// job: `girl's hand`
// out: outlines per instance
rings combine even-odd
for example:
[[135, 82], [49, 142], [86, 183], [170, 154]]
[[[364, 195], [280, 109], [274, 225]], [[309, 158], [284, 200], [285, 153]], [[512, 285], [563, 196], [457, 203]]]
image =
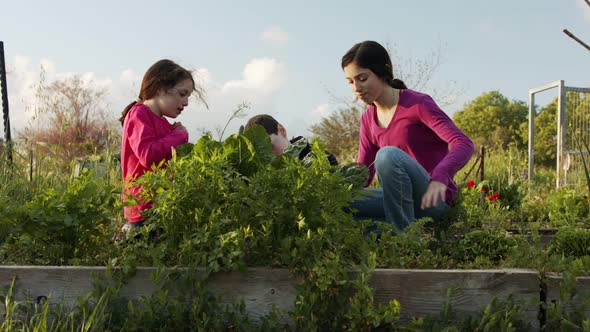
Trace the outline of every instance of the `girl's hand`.
[[437, 181], [432, 180], [429, 184], [427, 189], [422, 199], [421, 205], [421, 209], [425, 209], [437, 206], [441, 200], [444, 201], [446, 193], [447, 185]]
[[176, 122], [172, 124], [173, 131], [174, 130], [179, 130], [187, 132], [186, 126], [185, 128], [181, 123], [182, 122]]

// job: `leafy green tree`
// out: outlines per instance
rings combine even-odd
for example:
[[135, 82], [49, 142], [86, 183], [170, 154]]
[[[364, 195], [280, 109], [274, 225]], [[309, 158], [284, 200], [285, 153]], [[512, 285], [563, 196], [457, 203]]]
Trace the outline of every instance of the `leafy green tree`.
[[474, 142], [478, 146], [484, 145], [488, 146], [497, 145], [495, 146], [505, 147], [512, 143], [519, 147], [524, 147], [525, 144], [520, 133], [520, 127], [522, 123], [526, 123], [528, 114], [528, 108], [525, 102], [519, 101], [510, 101], [498, 91], [493, 91], [484, 93], [465, 105], [463, 109], [455, 113], [453, 118], [458, 127], [462, 129]]
[[[536, 114], [534, 122], [534, 161], [535, 165], [540, 165], [550, 167], [554, 167], [556, 162], [557, 144], [557, 120], [556, 116], [557, 112], [557, 99], [554, 99], [552, 102], [544, 107]], [[521, 125], [521, 135], [523, 142], [528, 145], [528, 121]]]
[[359, 135], [361, 110], [357, 107], [352, 107], [348, 108], [344, 108], [323, 119], [318, 123], [311, 126], [310, 131], [323, 142], [325, 142], [326, 148], [333, 154], [334, 154], [339, 162], [355, 161], [358, 148], [358, 141]]

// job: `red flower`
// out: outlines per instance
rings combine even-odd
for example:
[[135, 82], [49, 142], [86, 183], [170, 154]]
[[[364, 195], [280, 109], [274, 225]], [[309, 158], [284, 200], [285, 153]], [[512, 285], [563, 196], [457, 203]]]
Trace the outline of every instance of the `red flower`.
[[475, 182], [474, 180], [470, 180], [467, 184], [467, 185], [469, 188], [473, 188], [475, 186]]
[[488, 191], [487, 188], [483, 187], [480, 189], [481, 190], [479, 191], [484, 193]]
[[491, 195], [486, 198], [491, 201], [496, 200], [498, 200], [500, 197], [499, 193], [498, 193]]

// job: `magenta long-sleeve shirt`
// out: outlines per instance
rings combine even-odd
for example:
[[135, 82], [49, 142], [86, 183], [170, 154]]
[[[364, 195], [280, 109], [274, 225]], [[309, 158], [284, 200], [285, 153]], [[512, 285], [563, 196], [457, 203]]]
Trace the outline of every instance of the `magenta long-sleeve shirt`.
[[420, 164], [430, 175], [431, 179], [447, 185], [446, 201], [450, 203], [456, 194], [457, 190], [453, 177], [469, 160], [474, 151], [474, 146], [472, 142], [436, 104], [430, 96], [408, 89], [401, 90], [397, 108], [392, 119], [387, 128], [381, 128], [378, 124], [376, 107], [372, 105], [367, 108], [363, 114], [361, 120], [358, 162], [368, 166], [370, 171], [369, 184], [376, 173], [373, 165], [377, 153], [380, 148], [387, 146], [397, 147], [406, 152]]
[[[138, 197], [142, 187], [130, 185], [131, 182], [150, 170], [152, 165], [156, 164], [165, 159], [169, 160], [172, 155], [172, 148], [182, 144], [188, 142], [188, 135], [187, 131], [174, 130], [168, 120], [155, 114], [145, 104], [136, 104], [130, 109], [125, 118], [123, 129], [121, 155], [122, 171], [124, 183], [124, 199], [129, 194]], [[144, 219], [139, 212], [151, 208], [151, 202], [142, 204], [124, 207], [124, 216], [130, 222], [137, 222]]]

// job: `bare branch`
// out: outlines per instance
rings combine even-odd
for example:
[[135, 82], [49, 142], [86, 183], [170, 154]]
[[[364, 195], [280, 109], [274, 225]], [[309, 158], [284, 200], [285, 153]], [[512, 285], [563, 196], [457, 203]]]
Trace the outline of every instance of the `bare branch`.
[[235, 118], [241, 118], [245, 116], [248, 109], [250, 109], [250, 104], [246, 102], [242, 102], [244, 103], [239, 104], [236, 109], [232, 112], [232, 114], [219, 134], [219, 141], [223, 141], [223, 136], [230, 122]]
[[[590, 46], [586, 44], [570, 32], [566, 29], [564, 29], [563, 32], [571, 38], [573, 39], [581, 45], [587, 49], [590, 50]], [[589, 0], [584, 0], [588, 3]], [[590, 6], [590, 3], [589, 4]]]

